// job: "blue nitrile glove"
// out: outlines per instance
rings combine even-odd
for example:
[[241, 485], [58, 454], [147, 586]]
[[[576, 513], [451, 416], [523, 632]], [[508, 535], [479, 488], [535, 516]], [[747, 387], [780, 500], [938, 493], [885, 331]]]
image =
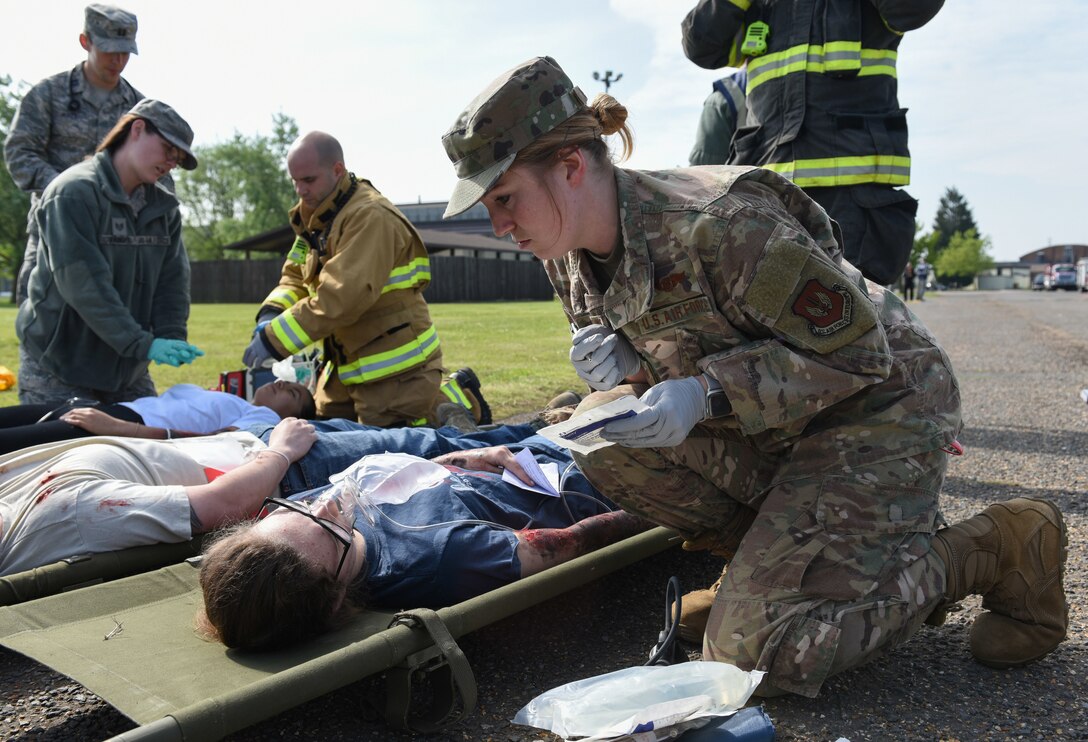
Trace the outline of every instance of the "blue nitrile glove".
[[270, 320], [265, 320], [263, 321], [259, 321], [254, 329], [253, 334], [255, 336], [263, 332], [264, 329], [270, 324]]
[[602, 437], [609, 441], [628, 447], [672, 447], [682, 443], [696, 424], [704, 419], [706, 392], [698, 377], [665, 380], [653, 386], [639, 399], [651, 409], [638, 413], [634, 416], [610, 423], [601, 430]]
[[249, 368], [260, 368], [268, 359], [273, 357], [273, 353], [265, 341], [263, 332], [257, 329], [254, 333], [250, 343], [243, 355], [243, 364]]
[[628, 377], [638, 372], [641, 367], [639, 357], [626, 338], [600, 323], [581, 328], [573, 335], [570, 359], [578, 375], [594, 389], [600, 391], [610, 390], [620, 384]]
[[200, 349], [182, 340], [159, 338], [154, 338], [148, 352], [147, 358], [155, 363], [176, 366], [191, 362], [197, 357], [205, 355]]

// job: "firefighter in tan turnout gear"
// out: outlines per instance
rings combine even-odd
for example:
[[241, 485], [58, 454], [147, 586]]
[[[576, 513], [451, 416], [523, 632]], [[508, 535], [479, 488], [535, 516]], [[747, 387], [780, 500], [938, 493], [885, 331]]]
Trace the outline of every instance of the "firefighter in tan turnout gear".
[[442, 354], [422, 291], [430, 281], [430, 264], [423, 241], [407, 219], [367, 181], [346, 170], [341, 144], [329, 134], [314, 131], [301, 136], [290, 148], [286, 162], [300, 200], [288, 213], [296, 239], [286, 259], [278, 286], [265, 298], [257, 316], [257, 326], [242, 361], [249, 367], [259, 367], [269, 358], [284, 359], [315, 343], [322, 343], [326, 362], [315, 393], [318, 416], [354, 419], [377, 427], [427, 424], [438, 401], [442, 370]]

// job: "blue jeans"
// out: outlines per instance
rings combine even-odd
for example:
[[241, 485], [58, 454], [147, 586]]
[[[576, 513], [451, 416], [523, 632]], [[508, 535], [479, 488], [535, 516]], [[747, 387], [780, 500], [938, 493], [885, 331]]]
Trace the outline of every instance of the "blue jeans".
[[[381, 428], [364, 425], [347, 420], [334, 420], [314, 421], [313, 425], [318, 432], [318, 439], [306, 456], [291, 466], [281, 482], [281, 491], [285, 496], [310, 490], [327, 484], [331, 475], [342, 471], [362, 457], [371, 454], [390, 452], [406, 453], [424, 458], [431, 458], [454, 451], [498, 445], [513, 445], [534, 435], [534, 429], [528, 425], [503, 426], [490, 430], [464, 434], [451, 427], [438, 428]], [[257, 425], [247, 430], [267, 443], [274, 425]]]

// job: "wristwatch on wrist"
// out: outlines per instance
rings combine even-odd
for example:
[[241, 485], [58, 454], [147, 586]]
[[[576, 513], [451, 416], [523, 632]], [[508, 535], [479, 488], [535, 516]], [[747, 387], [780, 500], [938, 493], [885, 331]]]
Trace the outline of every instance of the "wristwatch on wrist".
[[723, 417], [731, 413], [732, 407], [724, 391], [716, 379], [706, 374], [703, 375], [708, 385], [705, 398], [705, 415], [704, 419], [715, 419]]

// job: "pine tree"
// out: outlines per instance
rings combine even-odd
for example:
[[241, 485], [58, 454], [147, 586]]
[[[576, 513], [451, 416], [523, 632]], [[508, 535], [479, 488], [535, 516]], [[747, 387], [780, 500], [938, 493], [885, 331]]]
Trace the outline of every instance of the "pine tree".
[[[955, 187], [949, 187], [940, 201], [933, 227], [935, 238], [935, 242], [933, 246], [935, 253], [940, 253], [949, 243], [955, 234], [966, 234], [971, 229], [978, 235], [979, 229], [965, 198]], [[930, 261], [935, 260], [937, 254], [930, 254]]]

